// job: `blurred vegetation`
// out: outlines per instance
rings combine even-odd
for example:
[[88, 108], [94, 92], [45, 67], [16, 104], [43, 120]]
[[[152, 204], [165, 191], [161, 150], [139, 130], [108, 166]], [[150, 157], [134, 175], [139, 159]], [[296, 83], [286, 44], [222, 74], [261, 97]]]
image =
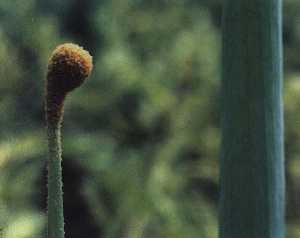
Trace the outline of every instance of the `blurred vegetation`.
[[[220, 38], [221, 0], [67, 0], [63, 1], [29, 0], [0, 1], [0, 111], [0, 237], [7, 238], [33, 238], [44, 237], [45, 230], [47, 146], [43, 110], [44, 79], [49, 55], [57, 44], [70, 41], [81, 44], [94, 55], [94, 72], [84, 87], [69, 96], [66, 102], [63, 145], [64, 191], [66, 237], [79, 238], [153, 238], [217, 238], [218, 166], [219, 132], [218, 95], [220, 64]], [[287, 170], [287, 210], [288, 238], [300, 238], [300, 102], [300, 0], [286, 0], [284, 8], [285, 78], [286, 160]]]

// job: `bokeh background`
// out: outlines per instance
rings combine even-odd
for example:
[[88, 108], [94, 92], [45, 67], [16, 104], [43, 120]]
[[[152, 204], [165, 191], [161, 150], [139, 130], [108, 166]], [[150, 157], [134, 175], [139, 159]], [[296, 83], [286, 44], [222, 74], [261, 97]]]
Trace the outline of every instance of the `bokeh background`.
[[[221, 0], [10, 0], [0, 0], [0, 238], [36, 238], [45, 237], [46, 188], [46, 174], [47, 146], [43, 107], [44, 83], [48, 58], [57, 44], [68, 42], [78, 43], [88, 49], [94, 57], [94, 71], [87, 83], [67, 98], [63, 131], [63, 158], [66, 238], [217, 238], [218, 162], [220, 140], [218, 98], [220, 80]], [[300, 0], [284, 0], [285, 128], [287, 192], [287, 238], [300, 238]]]

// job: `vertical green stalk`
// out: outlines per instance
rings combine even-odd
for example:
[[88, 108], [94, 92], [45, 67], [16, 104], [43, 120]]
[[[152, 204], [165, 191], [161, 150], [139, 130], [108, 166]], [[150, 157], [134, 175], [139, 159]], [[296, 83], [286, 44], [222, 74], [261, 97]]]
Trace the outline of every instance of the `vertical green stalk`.
[[48, 198], [47, 202], [48, 208], [48, 227], [47, 232], [48, 238], [64, 238], [64, 226], [63, 203], [62, 161], [61, 132], [61, 126], [63, 119], [63, 110], [65, 97], [68, 93], [81, 85], [90, 74], [92, 69], [92, 58], [87, 51], [76, 45], [68, 43], [59, 46], [55, 49], [49, 61], [46, 84], [46, 111], [47, 131], [49, 152], [48, 167]]
[[221, 186], [220, 203], [220, 225], [219, 232], [220, 238], [283, 238], [285, 233], [284, 222], [284, 193], [285, 189], [284, 172], [283, 123], [282, 88], [282, 0], [225, 0], [224, 5], [223, 28], [223, 58], [222, 87], [222, 137], [220, 182]]
[[64, 227], [63, 204], [62, 178], [62, 168], [61, 164], [62, 160], [61, 153], [61, 135], [59, 122], [55, 125], [51, 125], [51, 124], [47, 126], [49, 151], [48, 170], [48, 238], [64, 238]]

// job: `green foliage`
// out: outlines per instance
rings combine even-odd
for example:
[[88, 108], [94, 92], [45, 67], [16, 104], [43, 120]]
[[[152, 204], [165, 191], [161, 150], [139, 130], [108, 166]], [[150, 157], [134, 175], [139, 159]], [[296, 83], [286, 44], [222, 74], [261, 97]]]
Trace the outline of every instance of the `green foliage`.
[[[64, 195], [66, 226], [66, 237], [144, 238], [153, 237], [217, 238], [217, 213], [219, 134], [219, 112], [218, 105], [220, 34], [220, 1], [171, 0], [157, 1], [142, 0], [62, 1], [13, 0], [0, 2], [0, 110], [0, 226], [4, 238], [32, 238], [43, 237], [45, 221], [45, 164], [47, 156], [47, 147], [43, 109], [44, 82], [47, 64], [51, 51], [57, 44], [70, 41], [80, 44], [89, 50], [94, 56], [94, 71], [84, 86], [70, 95], [66, 103], [63, 146]], [[300, 204], [297, 195], [300, 191], [298, 163], [300, 138], [299, 127], [300, 108], [298, 103], [300, 78], [298, 56], [300, 41], [298, 0], [290, 0], [285, 2], [285, 45], [286, 81], [285, 85], [286, 105], [286, 147], [288, 175], [288, 219], [290, 238], [298, 237], [299, 232]]]

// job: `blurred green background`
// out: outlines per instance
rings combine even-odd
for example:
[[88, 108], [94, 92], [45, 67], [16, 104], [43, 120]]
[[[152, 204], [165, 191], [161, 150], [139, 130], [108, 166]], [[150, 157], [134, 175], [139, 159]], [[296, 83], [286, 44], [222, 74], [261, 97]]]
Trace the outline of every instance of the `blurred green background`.
[[[219, 126], [218, 93], [220, 80], [221, 0], [4, 0], [0, 1], [0, 209], [0, 238], [36, 238], [45, 237], [46, 188], [46, 173], [47, 146], [43, 108], [44, 83], [48, 58], [57, 44], [68, 42], [78, 43], [88, 49], [94, 57], [94, 71], [87, 83], [67, 98], [63, 131], [63, 158], [66, 238], [217, 238], [218, 163], [220, 136]], [[285, 123], [286, 127], [287, 213], [288, 238], [300, 238], [300, 0], [284, 0]]]

